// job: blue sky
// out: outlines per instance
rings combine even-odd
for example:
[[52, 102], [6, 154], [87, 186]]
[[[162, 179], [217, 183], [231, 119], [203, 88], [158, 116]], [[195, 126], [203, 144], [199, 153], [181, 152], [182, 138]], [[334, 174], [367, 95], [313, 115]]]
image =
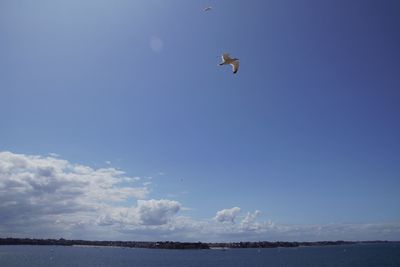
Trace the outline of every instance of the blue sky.
[[[232, 229], [231, 236], [221, 234], [222, 239], [234, 239], [248, 212], [257, 215], [254, 224], [295, 225], [391, 225], [379, 232], [359, 235], [379, 239], [400, 239], [400, 233], [400, 122], [400, 40], [399, 1], [318, 1], [314, 0], [238, 1], [221, 0], [199, 1], [158, 0], [142, 1], [27, 1], [3, 0], [0, 4], [0, 150], [6, 153], [2, 159], [4, 172], [0, 174], [3, 188], [21, 172], [31, 172], [33, 179], [43, 179], [41, 168], [22, 167], [10, 175], [16, 157], [35, 164], [53, 166], [55, 159], [92, 168], [120, 170], [130, 177], [138, 177], [137, 187], [145, 191], [109, 207], [133, 207], [136, 213], [141, 203], [172, 208], [155, 225], [173, 224], [174, 220], [186, 218], [194, 225], [200, 222], [218, 232], [221, 226]], [[146, 220], [138, 216], [141, 239], [190, 239], [197, 228], [188, 228], [171, 236], [168, 229], [155, 229], [150, 235], [145, 228]], [[240, 71], [234, 76], [229, 66], [217, 66], [224, 51], [240, 59]], [[9, 221], [0, 228], [0, 235], [27, 235], [25, 231], [5, 227], [16, 218], [11, 215]], [[294, 237], [278, 231], [273, 237], [279, 239], [314, 239], [305, 233]], [[7, 201], [26, 204], [27, 194], [17, 200], [11, 195]], [[218, 221], [217, 211], [225, 211], [229, 219]], [[45, 163], [36, 163], [35, 157], [50, 159]], [[341, 235], [327, 234], [324, 238], [339, 239]], [[269, 237], [266, 229], [256, 237]], [[213, 6], [210, 12], [202, 12], [203, 7]], [[73, 237], [78, 232], [70, 229], [68, 233]], [[61, 172], [65, 171], [59, 163], [55, 163]]]

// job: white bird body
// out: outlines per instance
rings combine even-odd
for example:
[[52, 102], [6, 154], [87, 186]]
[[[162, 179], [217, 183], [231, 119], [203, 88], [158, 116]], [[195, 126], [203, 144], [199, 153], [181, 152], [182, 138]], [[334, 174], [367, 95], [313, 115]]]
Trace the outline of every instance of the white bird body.
[[206, 7], [202, 10], [204, 11], [208, 11], [212, 10], [212, 7], [210, 6]]
[[228, 64], [232, 66], [232, 70], [234, 74], [237, 73], [239, 66], [239, 59], [235, 58], [231, 58], [229, 54], [225, 53], [224, 53], [221, 58], [222, 58], [222, 62], [218, 65], [228, 65]]

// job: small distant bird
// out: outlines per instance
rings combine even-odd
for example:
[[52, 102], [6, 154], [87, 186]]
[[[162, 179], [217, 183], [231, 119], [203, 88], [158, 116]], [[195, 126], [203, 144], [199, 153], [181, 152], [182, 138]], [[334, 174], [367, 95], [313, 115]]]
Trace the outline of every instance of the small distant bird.
[[211, 11], [212, 9], [212, 7], [210, 6], [207, 7], [202, 10], [206, 12], [207, 11]]
[[222, 62], [218, 65], [226, 65], [230, 64], [232, 66], [232, 70], [234, 74], [236, 74], [238, 70], [239, 66], [239, 59], [235, 58], [231, 58], [229, 54], [225, 53], [222, 56]]

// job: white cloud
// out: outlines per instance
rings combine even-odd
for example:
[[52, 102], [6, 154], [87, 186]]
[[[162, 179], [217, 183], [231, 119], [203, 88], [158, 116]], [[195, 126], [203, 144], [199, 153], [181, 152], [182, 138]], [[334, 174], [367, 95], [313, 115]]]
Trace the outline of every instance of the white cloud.
[[[50, 223], [57, 222], [86, 221], [92, 219], [97, 216], [100, 211], [117, 206], [132, 198], [141, 199], [146, 197], [149, 191], [147, 187], [134, 185], [135, 178], [126, 177], [124, 172], [113, 168], [107, 168], [93, 169], [87, 166], [76, 164], [57, 158], [26, 155], [7, 152], [0, 152], [0, 215], [0, 225], [17, 225], [21, 223], [29, 224], [29, 221], [46, 221]], [[132, 181], [127, 184], [127, 180]]]
[[245, 230], [252, 231], [260, 229], [261, 225], [256, 221], [259, 216], [261, 213], [261, 211], [257, 210], [256, 211], [252, 213], [248, 212], [246, 216], [241, 222], [241, 228]]
[[159, 200], [152, 199], [148, 200], [138, 200], [136, 206], [128, 207], [108, 207], [104, 209], [102, 214], [97, 219], [95, 224], [103, 226], [110, 225], [115, 225], [117, 224], [124, 227], [155, 226], [164, 225], [171, 221], [181, 208], [181, 204], [179, 202], [170, 200], [163, 199]]
[[220, 210], [216, 213], [215, 220], [219, 222], [229, 222], [234, 223], [236, 217], [239, 213], [241, 209], [238, 207], [232, 207], [234, 208]]
[[[259, 220], [260, 211], [249, 212], [244, 216], [239, 216], [241, 209], [237, 207], [218, 211], [215, 217], [202, 220], [179, 215], [180, 211], [187, 210], [180, 202], [164, 199], [146, 199], [149, 195], [149, 188], [143, 185], [141, 178], [127, 175], [122, 171], [114, 168], [105, 168], [95, 169], [85, 165], [71, 163], [58, 157], [17, 154], [9, 152], [0, 152], [0, 235], [20, 237], [100, 239], [141, 240], [214, 241], [246, 241], [269, 240], [295, 241], [338, 240], [364, 240], [379, 239], [396, 240], [400, 239], [400, 222], [367, 224], [334, 224], [298, 225], [282, 224]], [[143, 177], [148, 181], [150, 177]]]
[[138, 200], [137, 208], [138, 214], [141, 224], [148, 225], [160, 225], [165, 224], [179, 211], [181, 207], [180, 203], [176, 201], [167, 200], [163, 199], [161, 200], [157, 200], [151, 199], [153, 200]]

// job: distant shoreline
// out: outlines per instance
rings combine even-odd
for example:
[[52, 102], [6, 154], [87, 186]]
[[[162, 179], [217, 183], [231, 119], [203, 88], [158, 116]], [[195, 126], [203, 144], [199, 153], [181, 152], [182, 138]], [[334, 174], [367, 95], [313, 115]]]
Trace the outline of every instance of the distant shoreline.
[[397, 243], [397, 241], [382, 241], [378, 240], [374, 241], [327, 241], [305, 242], [282, 242], [278, 241], [274, 242], [265, 241], [253, 242], [220, 242], [214, 243], [192, 242], [176, 242], [168, 241], [156, 242], [134, 241], [99, 241], [77, 240], [69, 240], [61, 238], [59, 239], [41, 239], [19, 238], [0, 238], [0, 245], [45, 245], [68, 246], [91, 247], [114, 247], [137, 248], [162, 249], [219, 249], [223, 250], [227, 249], [244, 248], [284, 248], [320, 246], [329, 246], [374, 243]]

